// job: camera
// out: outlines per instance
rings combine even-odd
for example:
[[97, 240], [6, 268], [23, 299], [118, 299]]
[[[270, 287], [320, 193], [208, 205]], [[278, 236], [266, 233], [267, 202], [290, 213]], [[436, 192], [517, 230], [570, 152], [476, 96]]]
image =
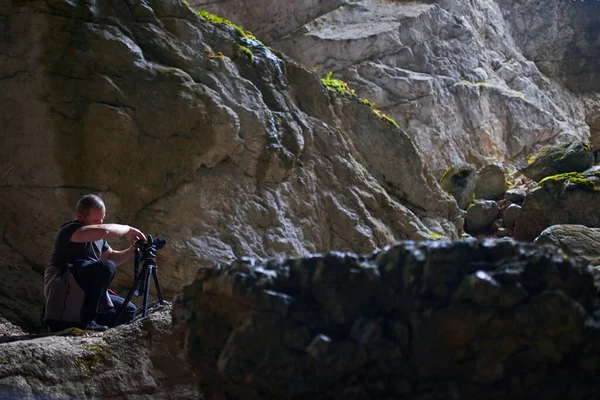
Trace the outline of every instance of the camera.
[[154, 259], [158, 250], [163, 248], [166, 244], [166, 240], [162, 237], [156, 237], [154, 240], [151, 235], [147, 235], [147, 240], [141, 239], [135, 242], [135, 246], [138, 251], [140, 261], [141, 260]]

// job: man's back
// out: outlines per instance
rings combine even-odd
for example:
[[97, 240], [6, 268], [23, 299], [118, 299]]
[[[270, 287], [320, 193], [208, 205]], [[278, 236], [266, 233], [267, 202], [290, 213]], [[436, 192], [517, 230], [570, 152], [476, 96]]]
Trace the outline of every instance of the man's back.
[[102, 252], [108, 250], [108, 245], [107, 241], [103, 239], [92, 242], [72, 242], [71, 238], [74, 232], [85, 225], [77, 220], [72, 220], [64, 223], [59, 229], [56, 235], [52, 252], [49, 261], [48, 266], [59, 267], [64, 267], [68, 264], [79, 264], [91, 261], [99, 261], [102, 255]]

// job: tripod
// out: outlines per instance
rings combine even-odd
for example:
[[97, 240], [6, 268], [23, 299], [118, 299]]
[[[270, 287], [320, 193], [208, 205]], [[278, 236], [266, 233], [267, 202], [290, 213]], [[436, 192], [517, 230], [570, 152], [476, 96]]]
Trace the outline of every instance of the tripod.
[[[148, 310], [148, 301], [150, 285], [150, 278], [153, 277], [154, 283], [157, 291], [158, 301], [153, 302], [150, 306], [150, 310], [164, 303], [157, 274], [156, 257], [157, 246], [147, 245], [146, 248], [137, 247], [134, 268], [134, 273], [135, 277], [133, 285], [128, 294], [116, 318], [115, 325], [117, 325], [121, 319], [123, 312], [134, 294], [138, 297], [140, 292], [144, 292], [143, 306], [141, 310], [137, 310], [132, 322], [141, 317], [146, 317]], [[142, 270], [139, 272], [139, 263], [141, 259], [144, 259]], [[153, 243], [150, 235], [147, 243]]]

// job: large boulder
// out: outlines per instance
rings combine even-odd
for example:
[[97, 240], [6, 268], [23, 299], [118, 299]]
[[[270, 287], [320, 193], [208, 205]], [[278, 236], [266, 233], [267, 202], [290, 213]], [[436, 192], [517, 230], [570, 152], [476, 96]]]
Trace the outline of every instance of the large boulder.
[[590, 145], [577, 141], [553, 146], [545, 146], [536, 153], [528, 158], [528, 165], [520, 170], [525, 175], [535, 181], [540, 181], [546, 177], [559, 174], [571, 172], [582, 172], [591, 167], [594, 163], [594, 157], [592, 149]]
[[581, 260], [570, 259], [556, 248], [531, 244], [518, 244], [510, 240], [405, 242], [365, 256], [338, 253], [283, 260], [247, 260], [199, 271], [196, 281], [185, 288], [174, 309], [176, 332], [186, 344], [186, 353], [199, 373], [200, 381], [211, 385], [206, 395], [237, 399], [281, 398], [380, 399], [392, 398], [431, 399], [526, 399], [541, 397], [548, 399], [593, 398], [600, 389], [597, 377], [600, 366], [600, 324], [593, 319], [599, 309], [593, 269]]
[[600, 228], [600, 209], [598, 205], [600, 201], [600, 167], [594, 167], [582, 173], [570, 173], [557, 175], [545, 178], [527, 196], [524, 202], [519, 219], [516, 224], [514, 238], [520, 240], [533, 240], [545, 229], [553, 225], [566, 224], [580, 224], [592, 228]]
[[502, 165], [498, 163], [487, 165], [478, 171], [474, 193], [476, 199], [493, 200], [498, 199], [504, 196], [508, 188], [508, 184], [506, 180], [505, 169]]
[[560, 248], [567, 254], [574, 256], [579, 256], [583, 258], [594, 265], [600, 266], [600, 228], [591, 228], [581, 225], [554, 225], [544, 230], [535, 240], [536, 243], [543, 244], [549, 244], [554, 245]]
[[442, 177], [440, 183], [443, 189], [454, 197], [458, 205], [462, 210], [466, 210], [469, 205], [474, 201], [474, 193], [477, 175], [475, 166], [468, 164], [460, 164], [455, 166], [448, 168]]
[[0, 345], [0, 399], [94, 399], [125, 398], [138, 399], [165, 398], [178, 400], [202, 398], [194, 375], [190, 370], [179, 345], [172, 339], [170, 305], [165, 305], [163, 309], [158, 310], [142, 320], [101, 333], [74, 330], [62, 332], [56, 335], [8, 342]]

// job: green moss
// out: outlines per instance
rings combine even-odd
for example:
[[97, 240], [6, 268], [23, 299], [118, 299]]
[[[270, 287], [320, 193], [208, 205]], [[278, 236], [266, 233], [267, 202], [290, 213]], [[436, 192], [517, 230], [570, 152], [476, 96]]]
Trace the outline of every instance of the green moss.
[[217, 52], [216, 54], [212, 54], [208, 56], [211, 59], [224, 59], [224, 56], [222, 52]]
[[244, 30], [241, 26], [237, 25], [230, 21], [224, 18], [220, 17], [205, 10], [192, 10], [197, 14], [206, 20], [208, 23], [224, 25], [233, 28], [240, 37], [248, 38], [256, 40], [256, 38], [253, 34], [249, 32]]
[[445, 239], [447, 238], [443, 235], [436, 232], [430, 231], [432, 232], [428, 232], [428, 236], [433, 240], [440, 240]]
[[399, 129], [399, 126], [394, 119], [391, 118], [374, 107], [376, 105], [367, 99], [362, 99], [357, 96], [354, 90], [350, 88], [348, 84], [345, 81], [333, 78], [333, 72], [329, 72], [324, 78], [321, 78], [322, 83], [330, 90], [337, 94], [347, 97], [360, 102], [369, 107], [375, 114], [379, 118], [385, 122]]
[[81, 344], [82, 348], [85, 350], [85, 354], [81, 357], [78, 357], [75, 362], [75, 367], [80, 367], [85, 370], [88, 374], [92, 375], [94, 367], [106, 361], [106, 350], [101, 345], [97, 344]]
[[242, 45], [241, 48], [242, 52], [251, 59], [252, 62], [254, 62], [254, 53], [247, 47]]
[[462, 80], [461, 83], [471, 85], [482, 87], [490, 87], [490, 85], [484, 81], [478, 82], [475, 83], [468, 80]]
[[7, 364], [7, 362], [5, 358], [1, 357], [0, 358], [0, 364]]
[[452, 167], [449, 167], [444, 173], [441, 179], [440, 178], [440, 182], [443, 182], [449, 175], [452, 169]]
[[68, 328], [56, 334], [58, 336], [80, 336], [87, 335], [88, 331], [82, 329], [76, 328]]
[[592, 180], [590, 180], [580, 173], [574, 172], [559, 174], [547, 177], [541, 180], [538, 184], [538, 186], [543, 186], [549, 184], [549, 183], [562, 182], [573, 184], [582, 189], [590, 191], [598, 192], [600, 190]]
[[513, 90], [513, 94], [514, 94], [523, 99], [525, 99], [525, 95], [521, 92]]
[[459, 178], [463, 178], [469, 176], [471, 173], [472, 172], [470, 168], [469, 168], [463, 167], [465, 168], [460, 168], [455, 171], [454, 170], [453, 177]]
[[396, 127], [397, 128], [399, 128], [399, 126], [396, 122], [396, 121], [384, 114], [379, 110], [377, 109], [373, 109], [373, 112], [382, 120]]
[[348, 85], [345, 81], [333, 78], [333, 72], [329, 72], [324, 78], [321, 78], [322, 83], [330, 90], [344, 96], [353, 97], [357, 98], [354, 90], [350, 89]]

